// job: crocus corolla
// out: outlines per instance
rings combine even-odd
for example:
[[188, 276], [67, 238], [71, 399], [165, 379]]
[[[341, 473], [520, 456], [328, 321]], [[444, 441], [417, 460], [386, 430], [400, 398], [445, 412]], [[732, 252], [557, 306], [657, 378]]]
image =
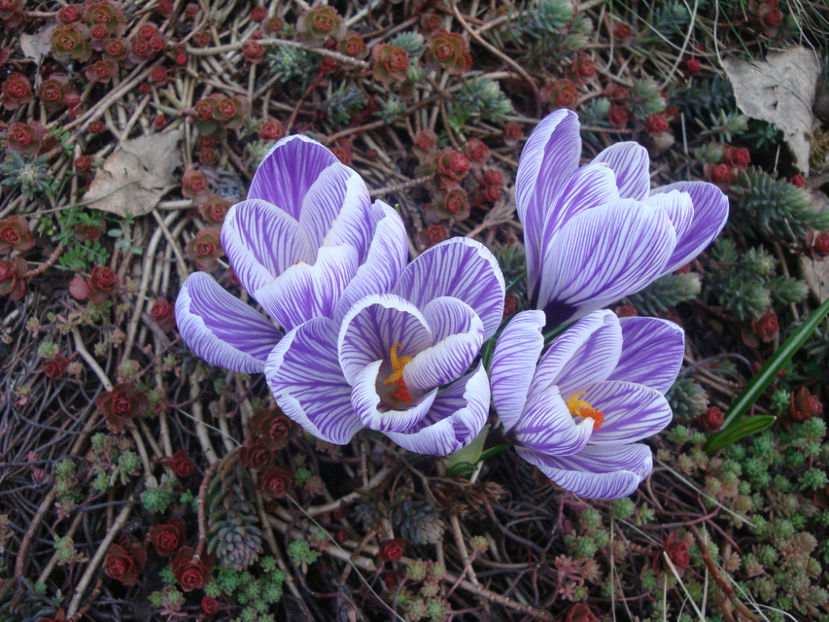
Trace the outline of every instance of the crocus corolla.
[[684, 333], [679, 326], [666, 320], [644, 317], [618, 318], [610, 311], [602, 310], [589, 313], [562, 333], [542, 355], [544, 314], [536, 309], [517, 314], [503, 330], [495, 346], [490, 372], [493, 403], [506, 433], [523, 459], [539, 468], [547, 477], [564, 489], [589, 498], [612, 499], [630, 495], [652, 469], [652, 455], [649, 446], [637, 442], [658, 432], [668, 425], [673, 414], [663, 394], [672, 384], [680, 368], [684, 352]]
[[397, 212], [381, 202], [371, 203], [365, 183], [355, 171], [341, 164], [330, 150], [308, 138], [298, 135], [282, 139], [271, 149], [257, 169], [247, 199], [231, 207], [222, 226], [221, 240], [229, 261], [242, 287], [263, 307], [267, 318], [220, 287], [211, 276], [203, 272], [192, 273], [182, 286], [176, 302], [176, 320], [183, 339], [198, 356], [212, 364], [242, 372], [261, 372], [267, 357], [285, 332], [312, 318], [321, 316], [341, 318], [354, 301], [373, 293], [389, 291], [404, 269], [408, 256], [405, 228]]
[[324, 317], [313, 319], [289, 331], [269, 355], [264, 374], [282, 411], [316, 437], [337, 444], [345, 444], [363, 427], [384, 433], [397, 444], [413, 452], [444, 456], [472, 442], [482, 428], [489, 412], [490, 390], [486, 372], [480, 363], [470, 370], [484, 341], [496, 332], [503, 314], [505, 286], [497, 261], [483, 245], [467, 238], [452, 238], [427, 250], [408, 265], [390, 292], [369, 295], [353, 304], [340, 322]]
[[528, 288], [537, 308], [545, 311], [549, 325], [559, 325], [642, 289], [657, 278], [686, 264], [707, 247], [724, 227], [728, 214], [728, 199], [715, 185], [705, 182], [681, 182], [654, 189], [649, 188], [649, 157], [644, 147], [634, 142], [617, 143], [599, 153], [589, 164], [580, 167], [581, 141], [577, 114], [569, 110], [556, 110], [543, 119], [533, 131], [521, 154], [516, 179], [516, 200], [518, 216], [524, 227]]

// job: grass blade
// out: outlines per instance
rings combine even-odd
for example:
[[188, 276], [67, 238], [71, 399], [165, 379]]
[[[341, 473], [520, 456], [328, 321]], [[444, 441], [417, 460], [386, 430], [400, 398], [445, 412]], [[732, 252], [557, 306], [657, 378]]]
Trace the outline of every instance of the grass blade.
[[800, 349], [811, 334], [820, 324], [829, 311], [829, 299], [827, 299], [793, 332], [747, 385], [734, 401], [725, 416], [722, 431], [709, 440], [705, 447], [707, 452], [712, 453], [717, 450], [712, 448], [718, 439], [730, 433], [732, 427], [739, 418], [746, 413], [776, 376], [779, 371], [787, 364], [795, 353]]
[[726, 429], [718, 433], [709, 440], [705, 447], [706, 451], [713, 453], [743, 438], [760, 432], [768, 428], [776, 421], [776, 417], [771, 415], [759, 415], [737, 421]]

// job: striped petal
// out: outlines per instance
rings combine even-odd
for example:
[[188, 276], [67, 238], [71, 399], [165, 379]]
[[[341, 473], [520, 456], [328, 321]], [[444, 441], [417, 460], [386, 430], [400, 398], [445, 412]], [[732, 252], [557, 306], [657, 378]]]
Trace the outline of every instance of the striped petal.
[[529, 391], [530, 399], [553, 384], [561, 386], [563, 394], [579, 389], [584, 384], [604, 380], [611, 373], [620, 357], [621, 339], [621, 331], [618, 319], [612, 311], [601, 310], [590, 313], [564, 331], [549, 347], [540, 360], [534, 374]]
[[[605, 381], [584, 386], [578, 390], [585, 393], [583, 399], [604, 415], [604, 420], [600, 428], [594, 431], [590, 440], [591, 444], [616, 445], [634, 442], [656, 434], [666, 427], [672, 419], [672, 412], [665, 398], [660, 392], [640, 384], [623, 381]], [[564, 393], [564, 398], [569, 399], [570, 395]]]
[[306, 233], [313, 248], [318, 248], [323, 245], [332, 246], [347, 244], [354, 246], [362, 258], [367, 249], [371, 231], [371, 225], [368, 211], [370, 204], [368, 191], [362, 178], [353, 170], [341, 164], [333, 164], [322, 171], [317, 179], [309, 188], [303, 199], [298, 221]]
[[406, 265], [408, 258], [407, 236], [404, 223], [396, 211], [381, 201], [376, 201], [371, 207], [372, 225], [374, 229], [367, 255], [337, 303], [334, 318], [340, 320], [355, 302], [369, 295], [390, 292]]
[[516, 449], [523, 459], [536, 466], [550, 479], [562, 488], [581, 496], [592, 499], [615, 499], [631, 495], [652, 470], [652, 456], [650, 448], [640, 443], [615, 447], [600, 447], [589, 445], [576, 455], [563, 457], [549, 456], [518, 447]]
[[254, 198], [238, 203], [229, 210], [222, 227], [221, 240], [229, 261], [243, 288], [251, 295], [297, 262], [313, 263], [314, 254], [306, 235], [294, 218], [271, 204]]
[[601, 307], [622, 297], [639, 291], [660, 275], [676, 243], [676, 237], [669, 218], [664, 211], [648, 207], [637, 201], [623, 199], [609, 205], [595, 208], [574, 216], [558, 233], [546, 247], [538, 297], [538, 307], [544, 309], [550, 324], [560, 324], [573, 317]]
[[379, 360], [388, 360], [392, 346], [397, 343], [401, 344], [398, 350], [398, 356], [412, 356], [433, 344], [433, 337], [425, 318], [418, 308], [411, 303], [397, 296], [388, 294], [377, 294], [368, 296], [352, 306], [342, 321], [337, 341], [338, 354], [341, 367], [345, 377], [350, 384], [355, 384], [360, 374], [366, 366]]
[[208, 363], [236, 371], [249, 373], [261, 372], [269, 353], [283, 335], [271, 322], [225, 290], [209, 275], [203, 272], [195, 272], [189, 276], [182, 286], [175, 304], [176, 321], [183, 339], [194, 352]]
[[483, 326], [479, 317], [470, 307], [460, 300], [450, 297], [440, 297], [429, 302], [423, 312], [424, 317], [434, 337], [434, 344], [418, 352], [404, 368], [403, 377], [408, 386], [426, 390], [450, 383], [465, 373], [479, 353], [483, 342]]
[[305, 195], [324, 169], [339, 162], [335, 155], [320, 143], [302, 135], [292, 135], [284, 138], [277, 142], [266, 155], [257, 169], [248, 192], [248, 199], [261, 199], [274, 205], [299, 221]]
[[390, 439], [405, 449], [417, 453], [440, 456], [445, 456], [466, 446], [476, 438], [486, 422], [490, 401], [489, 383], [483, 366], [479, 364], [475, 371], [461, 378], [445, 389], [439, 392], [427, 416], [411, 431], [404, 433], [387, 433]]
[[490, 367], [490, 379], [492, 398], [496, 411], [506, 431], [512, 429], [517, 423], [524, 408], [535, 368], [544, 345], [542, 331], [545, 321], [544, 314], [539, 310], [521, 311], [514, 316], [503, 330], [496, 343]]
[[607, 379], [633, 382], [647, 386], [664, 394], [672, 385], [681, 367], [685, 350], [683, 329], [675, 323], [667, 320], [647, 317], [632, 317], [619, 319], [622, 333], [622, 352], [617, 365]]
[[650, 191], [649, 168], [649, 157], [646, 149], [635, 142], [629, 141], [614, 144], [600, 152], [594, 159], [593, 163], [604, 163], [612, 169], [615, 175], [619, 194], [623, 198], [629, 198], [641, 201], [647, 197]]
[[351, 399], [354, 411], [365, 427], [385, 433], [394, 432], [406, 432], [414, 428], [426, 416], [434, 401], [438, 390], [433, 390], [415, 399], [408, 408], [390, 408], [383, 402], [377, 387], [382, 384], [382, 376], [386, 375], [387, 367], [382, 360], [377, 360], [365, 366], [358, 374], [352, 388]]
[[653, 190], [655, 194], [675, 191], [686, 192], [690, 195], [693, 206], [693, 219], [688, 228], [678, 239], [677, 244], [663, 271], [667, 273], [685, 265], [698, 255], [717, 237], [724, 227], [728, 219], [729, 209], [727, 196], [714, 185], [706, 182], [679, 182]]
[[559, 455], [571, 455], [581, 450], [590, 439], [593, 432], [593, 421], [587, 418], [577, 421], [572, 416], [557, 386], [553, 385], [528, 400], [523, 413], [512, 432], [518, 445], [543, 453]]
[[357, 250], [350, 246], [321, 247], [315, 264], [300, 263], [290, 267], [277, 277], [253, 293], [266, 312], [284, 328], [290, 330], [313, 317], [332, 317], [336, 303], [350, 280], [357, 271]]
[[524, 229], [529, 283], [535, 283], [540, 267], [541, 249], [540, 238], [546, 216], [561, 186], [577, 168], [581, 151], [581, 141], [577, 114], [569, 110], [561, 109], [549, 114], [536, 126], [524, 147], [520, 156], [515, 185], [517, 213]]
[[548, 212], [544, 225], [541, 248], [545, 248], [555, 234], [572, 217], [587, 210], [614, 202], [620, 198], [616, 185], [616, 181], [612, 171], [609, 167], [601, 163], [595, 163], [579, 167], [563, 185], [555, 201], [555, 207]]
[[265, 373], [270, 387], [278, 404], [285, 414], [317, 438], [336, 444], [347, 444], [363, 426], [358, 417], [354, 414], [350, 398], [351, 388], [343, 376], [338, 363], [336, 347], [336, 325], [329, 318], [315, 318], [289, 332], [272, 351], [265, 366]]
[[670, 192], [658, 193], [652, 195], [643, 200], [646, 205], [663, 210], [668, 216], [673, 226], [676, 236], [678, 240], [685, 235], [691, 225], [694, 213], [693, 204], [690, 196], [687, 192], [671, 191]]
[[470, 238], [454, 237], [428, 249], [406, 267], [393, 291], [422, 309], [433, 299], [443, 296], [451, 296], [462, 300], [476, 312], [483, 322], [485, 338], [492, 336], [496, 331], [503, 317], [505, 289], [504, 279], [496, 259], [484, 245]]

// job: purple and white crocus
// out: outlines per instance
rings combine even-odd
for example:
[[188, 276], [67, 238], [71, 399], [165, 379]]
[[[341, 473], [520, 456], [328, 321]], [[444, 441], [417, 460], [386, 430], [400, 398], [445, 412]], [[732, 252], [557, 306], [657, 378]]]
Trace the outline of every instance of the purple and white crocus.
[[581, 141], [577, 114], [569, 110], [556, 110], [543, 119], [533, 131], [521, 154], [516, 179], [516, 200], [518, 215], [524, 228], [529, 292], [536, 302], [535, 307], [546, 312], [549, 326], [559, 325], [642, 289], [657, 278], [686, 264], [707, 247], [724, 227], [728, 214], [728, 199], [715, 185], [704, 182], [681, 182], [655, 189], [650, 188], [648, 155], [644, 147], [633, 142], [618, 143], [604, 150], [588, 164], [580, 167]]
[[176, 320], [183, 339], [198, 356], [215, 365], [242, 372], [262, 372], [267, 357], [285, 332], [315, 317], [343, 317], [353, 302], [373, 293], [390, 291], [407, 263], [408, 253], [404, 223], [393, 209], [379, 201], [371, 204], [365, 183], [355, 171], [341, 164], [331, 151], [307, 137], [296, 135], [281, 139], [269, 152], [255, 173], [247, 199], [231, 207], [222, 226], [221, 241], [240, 284], [266, 311], [267, 318], [220, 287], [211, 276], [203, 272], [192, 273], [184, 283], [176, 301]]
[[484, 341], [494, 335], [502, 319], [505, 289], [503, 277], [493, 254], [481, 244], [467, 238], [452, 238], [427, 250], [408, 265], [389, 292], [369, 295], [353, 304], [340, 322], [326, 317], [315, 318], [289, 331], [272, 351], [265, 367], [266, 378], [282, 411], [316, 437], [338, 444], [346, 444], [362, 427], [382, 432], [397, 444], [413, 452], [445, 456], [465, 446], [477, 436], [487, 419], [490, 402], [490, 390], [486, 371], [480, 363], [470, 371]]
[[545, 317], [541, 311], [532, 310], [518, 313], [504, 329], [496, 344], [490, 370], [492, 397], [499, 418], [521, 457], [538, 468], [557, 485], [581, 496], [597, 499], [612, 499], [630, 495], [652, 470], [652, 456], [649, 446], [637, 442], [662, 430], [671, 420], [672, 412], [663, 394], [672, 384], [680, 368], [684, 352], [684, 332], [676, 324], [662, 319], [639, 317], [618, 319], [611, 311], [603, 310], [590, 313], [563, 332], [542, 355]]

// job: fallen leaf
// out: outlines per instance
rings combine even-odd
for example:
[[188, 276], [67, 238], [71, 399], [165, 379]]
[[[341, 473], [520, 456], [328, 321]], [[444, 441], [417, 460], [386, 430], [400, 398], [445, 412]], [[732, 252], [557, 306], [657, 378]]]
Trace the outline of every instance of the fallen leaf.
[[812, 128], [812, 108], [815, 96], [817, 80], [821, 67], [813, 52], [803, 47], [794, 47], [780, 53], [769, 54], [765, 61], [753, 61], [747, 62], [734, 59], [724, 59], [723, 64], [733, 88], [737, 105], [743, 113], [751, 117], [769, 122], [783, 131], [785, 140], [794, 154], [796, 166], [806, 174], [809, 169], [809, 138]]
[[21, 33], [19, 37], [20, 45], [21, 50], [25, 57], [33, 59], [37, 65], [41, 64], [42, 60], [51, 50], [51, 36], [57, 24], [48, 24], [41, 28], [34, 34]]
[[164, 134], [150, 134], [134, 139], [126, 140], [109, 156], [97, 171], [89, 189], [85, 194], [82, 201], [88, 207], [124, 216], [128, 213], [133, 216], [145, 215], [153, 209], [174, 182], [173, 172], [181, 163], [181, 157], [177, 145], [181, 137], [181, 130], [177, 130]]
[[[804, 255], [800, 255], [800, 266], [801, 274], [809, 289], [816, 299], [820, 302], [822, 302], [829, 298], [829, 257], [825, 257], [819, 260], [816, 260]], [[812, 199], [811, 207], [816, 211], [829, 210], [829, 199], [822, 191], [816, 190], [811, 193]]]

